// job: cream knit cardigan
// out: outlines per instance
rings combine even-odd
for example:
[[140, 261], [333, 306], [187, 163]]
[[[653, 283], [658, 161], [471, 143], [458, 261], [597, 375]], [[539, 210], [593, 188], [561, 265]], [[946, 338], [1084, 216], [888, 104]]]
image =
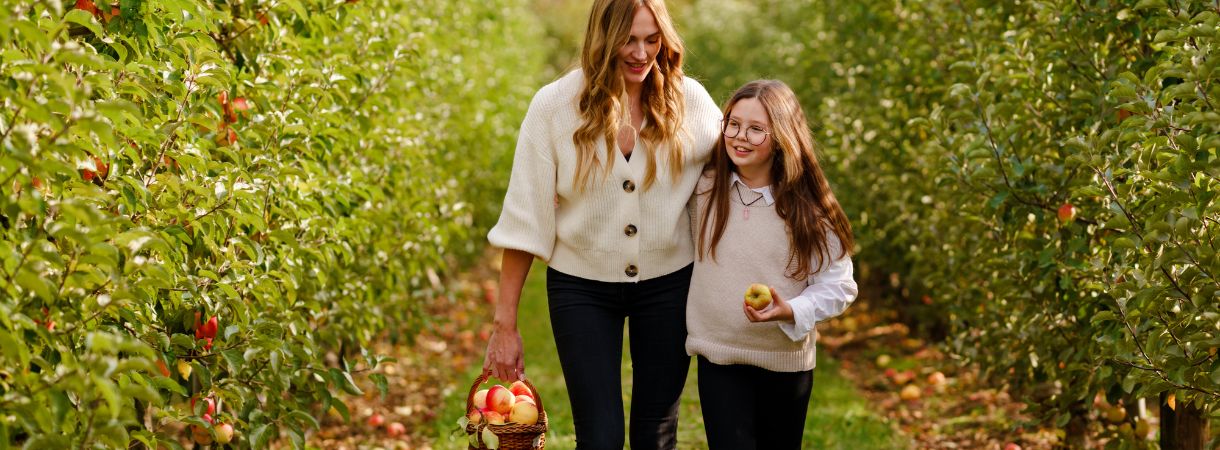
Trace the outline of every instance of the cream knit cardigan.
[[[679, 177], [670, 177], [665, 158], [657, 156], [657, 179], [649, 189], [644, 189], [645, 151], [639, 139], [629, 161], [617, 150], [610, 175], [599, 177], [582, 193], [573, 182], [578, 161], [573, 135], [582, 122], [577, 101], [584, 79], [579, 69], [542, 88], [533, 98], [521, 127], [508, 188], [499, 220], [487, 236], [491, 244], [500, 248], [521, 250], [536, 255], [557, 271], [586, 279], [607, 282], [636, 282], [670, 274], [692, 263], [694, 256], [686, 205], [719, 134], [720, 111], [703, 86], [691, 78], [684, 79], [685, 115], [681, 136], [687, 154]], [[595, 152], [600, 160], [605, 154], [605, 142], [598, 142]]]

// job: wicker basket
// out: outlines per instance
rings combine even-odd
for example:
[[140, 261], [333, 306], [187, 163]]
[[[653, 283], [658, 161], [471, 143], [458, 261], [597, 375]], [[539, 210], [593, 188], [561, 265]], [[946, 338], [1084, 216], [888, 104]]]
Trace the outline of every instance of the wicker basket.
[[[471, 436], [469, 450], [487, 450], [482, 438], [482, 430], [487, 427], [499, 440], [498, 450], [524, 450], [543, 449], [547, 427], [547, 419], [542, 400], [534, 386], [527, 380], [522, 380], [538, 403], [539, 417], [537, 423], [530, 425], [511, 423], [501, 425], [468, 423], [465, 429], [466, 433]], [[486, 382], [490, 374], [490, 370], [485, 369], [472, 385], [468, 393], [466, 404], [466, 410], [467, 416], [473, 409], [473, 398], [475, 393], [482, 384]]]

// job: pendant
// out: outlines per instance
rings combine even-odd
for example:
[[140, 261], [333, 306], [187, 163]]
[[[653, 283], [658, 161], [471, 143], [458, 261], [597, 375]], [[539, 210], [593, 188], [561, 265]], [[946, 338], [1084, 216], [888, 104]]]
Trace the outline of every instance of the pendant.
[[748, 220], [749, 218], [749, 210], [748, 205], [747, 207], [743, 207], [743, 220]]

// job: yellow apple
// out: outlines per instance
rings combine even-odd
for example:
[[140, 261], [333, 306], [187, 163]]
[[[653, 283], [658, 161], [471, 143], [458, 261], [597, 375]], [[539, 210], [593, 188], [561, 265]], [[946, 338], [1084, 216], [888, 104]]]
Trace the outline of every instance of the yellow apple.
[[531, 425], [537, 423], [539, 413], [536, 406], [532, 403], [526, 402], [520, 402], [513, 405], [508, 421], [520, 424]]
[[771, 303], [772, 299], [769, 287], [763, 284], [756, 283], [750, 285], [745, 294], [745, 302], [752, 308], [759, 311], [763, 310]]
[[476, 392], [473, 397], [473, 406], [477, 409], [487, 409], [486, 401], [488, 393], [488, 389], [483, 389]]

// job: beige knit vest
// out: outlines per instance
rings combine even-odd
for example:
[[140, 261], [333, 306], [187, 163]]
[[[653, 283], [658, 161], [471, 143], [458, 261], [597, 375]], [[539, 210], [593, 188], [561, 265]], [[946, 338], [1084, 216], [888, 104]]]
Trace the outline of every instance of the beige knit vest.
[[[814, 369], [816, 332], [811, 332], [802, 340], [794, 342], [779, 328], [778, 322], [751, 323], [742, 310], [744, 294], [751, 283], [762, 283], [773, 287], [782, 298], [789, 299], [799, 295], [807, 285], [804, 280], [798, 281], [786, 277], [789, 241], [786, 226], [773, 205], [768, 206], [761, 200], [747, 207], [738, 199], [736, 190], [731, 188], [729, 213], [725, 231], [718, 245], [715, 260], [706, 254], [696, 258], [687, 305], [687, 321], [688, 335], [686, 346], [687, 354], [703, 356], [713, 363], [724, 365], [747, 364], [778, 372], [795, 372]], [[700, 221], [707, 206], [708, 195], [697, 195], [696, 216]], [[740, 191], [745, 203], [749, 203], [761, 195], [744, 188]], [[705, 176], [700, 179], [696, 192], [703, 192], [709, 188], [711, 180]], [[748, 218], [742, 211], [748, 207]]]

